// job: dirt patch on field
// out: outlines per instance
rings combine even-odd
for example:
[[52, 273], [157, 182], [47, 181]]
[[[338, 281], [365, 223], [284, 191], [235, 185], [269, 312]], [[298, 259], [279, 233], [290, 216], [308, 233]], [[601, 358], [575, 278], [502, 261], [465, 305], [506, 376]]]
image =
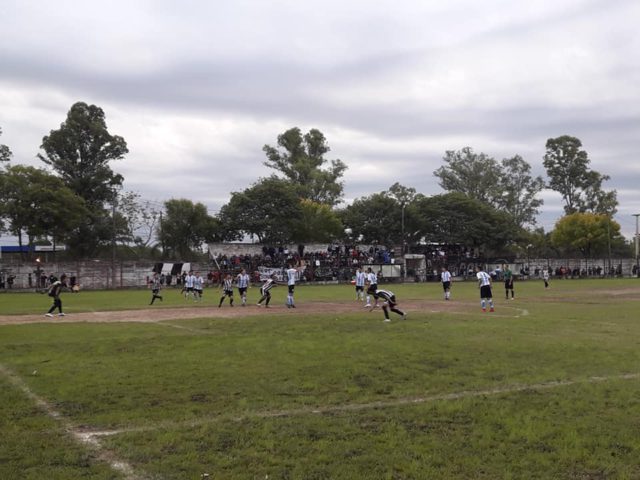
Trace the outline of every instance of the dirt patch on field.
[[[158, 307], [135, 310], [88, 312], [72, 313], [62, 317], [55, 316], [51, 318], [41, 315], [8, 315], [0, 316], [0, 325], [8, 325], [38, 323], [77, 323], [81, 322], [98, 323], [130, 322], [151, 323], [169, 320], [177, 320], [199, 318], [233, 318], [260, 315], [293, 315], [354, 313], [359, 312], [368, 313], [368, 309], [364, 308], [362, 302], [305, 302], [291, 310], [280, 304], [272, 305], [268, 308], [258, 307], [254, 305], [230, 307], [226, 305], [221, 308], [200, 306], [171, 308]], [[418, 302], [412, 301], [403, 303], [398, 306], [407, 312], [409, 316], [414, 312], [426, 313], [435, 312], [472, 312], [472, 305], [477, 307], [477, 303], [449, 302]], [[382, 316], [381, 309], [374, 309], [370, 314]]]

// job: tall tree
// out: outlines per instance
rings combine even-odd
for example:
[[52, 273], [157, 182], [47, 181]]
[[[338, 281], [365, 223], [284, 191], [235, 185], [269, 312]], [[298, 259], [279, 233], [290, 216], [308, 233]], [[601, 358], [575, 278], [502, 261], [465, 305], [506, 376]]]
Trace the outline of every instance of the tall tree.
[[165, 255], [171, 255], [177, 259], [187, 260], [192, 258], [195, 250], [201, 247], [209, 235], [212, 223], [212, 219], [208, 214], [206, 206], [201, 203], [194, 203], [187, 199], [172, 199], [165, 202], [165, 214], [161, 222], [158, 232], [158, 239], [165, 249]]
[[[10, 149], [7, 145], [1, 144], [0, 145], [0, 162], [2, 162], [9, 161], [12, 155], [12, 153]], [[0, 137], [2, 134], [2, 130], [0, 127]]]
[[357, 199], [352, 204], [341, 211], [344, 224], [350, 229], [353, 237], [357, 238], [361, 237], [364, 242], [378, 242], [388, 245], [410, 245], [419, 240], [422, 234], [419, 214], [416, 208], [418, 201], [425, 197], [421, 194], [417, 194], [415, 188], [404, 186], [397, 182], [386, 191]]
[[112, 160], [121, 160], [128, 152], [126, 142], [121, 136], [111, 135], [108, 131], [103, 110], [97, 106], [79, 102], [74, 104], [68, 112], [67, 117], [58, 130], [52, 130], [49, 135], [44, 137], [41, 148], [45, 153], [37, 156], [46, 164], [51, 166], [69, 188], [83, 198], [89, 210], [89, 214], [84, 223], [77, 231], [77, 235], [69, 239], [69, 245], [77, 256], [85, 256], [92, 255], [100, 244], [111, 240], [112, 230], [104, 204], [115, 201], [117, 188], [121, 186], [124, 177], [113, 172], [109, 164]]
[[549, 178], [549, 187], [560, 193], [565, 203], [564, 210], [567, 215], [578, 212], [591, 212], [612, 215], [616, 212], [617, 203], [617, 194], [615, 190], [605, 192], [602, 188], [602, 183], [610, 179], [608, 175], [603, 175], [589, 168], [590, 161], [587, 152], [583, 150], [581, 141], [575, 137], [566, 135], [555, 138], [549, 138], [546, 143], [546, 150], [543, 163]]
[[294, 186], [288, 181], [273, 176], [261, 179], [250, 187], [241, 192], [232, 192], [229, 202], [221, 208], [219, 218], [227, 234], [225, 239], [230, 240], [240, 239], [247, 235], [256, 236], [261, 243], [286, 243], [292, 239], [295, 222], [301, 218], [301, 211], [300, 200]]
[[483, 153], [475, 153], [472, 148], [466, 147], [458, 151], [447, 151], [443, 159], [446, 165], [439, 167], [433, 174], [440, 179], [439, 184], [445, 191], [462, 193], [474, 199], [496, 206], [500, 200], [502, 193], [500, 182], [502, 171], [499, 162]]
[[132, 242], [141, 247], [147, 247], [152, 241], [159, 222], [161, 212], [160, 208], [156, 207], [153, 202], [143, 200], [137, 192], [123, 192], [118, 195], [118, 213], [122, 216], [124, 223], [124, 230], [122, 233], [122, 240], [125, 242]]
[[519, 155], [504, 159], [500, 163], [483, 153], [476, 154], [470, 147], [466, 147], [459, 151], [447, 151], [444, 160], [446, 164], [435, 171], [434, 175], [440, 179], [439, 185], [448, 192], [458, 192], [502, 210], [510, 214], [515, 224], [519, 227], [535, 224], [535, 220], [543, 201], [536, 197], [544, 187], [544, 180], [540, 177], [531, 177], [531, 166]]
[[381, 192], [357, 199], [343, 210], [341, 214], [344, 225], [351, 230], [353, 236], [366, 243], [377, 243], [389, 246], [401, 243], [401, 208], [397, 201], [385, 192]]
[[343, 228], [341, 220], [338, 216], [328, 205], [319, 203], [303, 198], [300, 202], [300, 217], [293, 222], [292, 240], [297, 243], [302, 244], [310, 242], [329, 242], [340, 237], [343, 233]]
[[457, 244], [481, 249], [487, 254], [491, 252], [501, 252], [505, 245], [516, 240], [520, 232], [506, 212], [500, 211], [485, 203], [458, 192], [422, 198], [418, 203], [417, 207], [423, 219], [424, 236], [427, 241], [436, 243]]
[[278, 148], [266, 145], [262, 148], [268, 159], [264, 164], [283, 174], [285, 178], [297, 187], [300, 196], [318, 203], [334, 206], [341, 202], [343, 191], [343, 183], [340, 181], [347, 167], [340, 159], [331, 160], [329, 168], [321, 168], [328, 162], [324, 157], [330, 150], [325, 137], [318, 129], [311, 129], [307, 134], [302, 135], [301, 130], [295, 126], [277, 137]]
[[536, 197], [544, 188], [544, 180], [540, 176], [532, 177], [531, 172], [531, 166], [519, 155], [513, 156], [515, 157], [503, 159], [501, 163], [502, 170], [500, 181], [502, 194], [495, 206], [505, 211], [511, 215], [516, 225], [522, 227], [526, 225], [534, 225], [536, 222], [536, 217], [539, 213], [539, 207], [543, 205], [543, 200]]

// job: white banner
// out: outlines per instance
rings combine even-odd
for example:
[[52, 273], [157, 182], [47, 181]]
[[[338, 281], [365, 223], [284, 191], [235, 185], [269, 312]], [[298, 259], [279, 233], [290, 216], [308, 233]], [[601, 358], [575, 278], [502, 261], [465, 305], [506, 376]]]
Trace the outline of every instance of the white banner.
[[[286, 283], [288, 279], [286, 277], [286, 269], [282, 268], [273, 268], [269, 267], [259, 266], [258, 269], [261, 281], [265, 281], [273, 275], [277, 276], [275, 277], [276, 281]], [[302, 267], [297, 267], [296, 282], [298, 282], [306, 269], [306, 265]]]

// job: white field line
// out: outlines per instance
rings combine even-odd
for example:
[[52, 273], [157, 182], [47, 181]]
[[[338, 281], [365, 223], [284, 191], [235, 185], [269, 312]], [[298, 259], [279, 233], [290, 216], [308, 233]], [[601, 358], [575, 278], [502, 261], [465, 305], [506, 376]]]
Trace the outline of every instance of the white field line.
[[99, 436], [83, 432], [78, 429], [48, 402], [33, 392], [25, 382], [14, 372], [0, 363], [0, 373], [4, 375], [10, 383], [16, 387], [27, 397], [32, 401], [47, 415], [61, 424], [65, 431], [69, 433], [75, 441], [85, 447], [88, 447], [96, 453], [98, 459], [106, 463], [114, 470], [124, 475], [125, 479], [130, 480], [141, 480], [143, 477], [136, 475], [132, 467], [126, 462], [116, 458], [113, 453], [104, 449], [100, 443]]
[[440, 401], [452, 401], [470, 398], [485, 397], [516, 393], [529, 390], [548, 390], [563, 387], [584, 384], [594, 384], [617, 380], [634, 380], [640, 378], [640, 373], [625, 374], [608, 376], [595, 376], [580, 380], [572, 380], [554, 381], [532, 384], [511, 385], [482, 390], [472, 390], [420, 397], [410, 397], [391, 400], [354, 404], [336, 405], [311, 408], [303, 408], [286, 410], [250, 412], [239, 416], [232, 416], [222, 415], [214, 417], [207, 417], [194, 420], [180, 422], [164, 421], [150, 426], [126, 428], [109, 431], [88, 431], [84, 434], [91, 437], [101, 437], [127, 433], [150, 432], [174, 428], [182, 428], [195, 427], [217, 423], [223, 421], [241, 421], [251, 419], [290, 417], [309, 415], [323, 415], [327, 414], [389, 408], [430, 403]]

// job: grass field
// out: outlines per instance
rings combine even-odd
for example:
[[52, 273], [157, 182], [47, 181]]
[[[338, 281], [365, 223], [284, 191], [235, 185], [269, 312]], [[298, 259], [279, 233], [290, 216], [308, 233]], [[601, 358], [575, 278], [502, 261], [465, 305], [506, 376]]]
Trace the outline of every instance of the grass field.
[[[640, 281], [622, 280], [555, 281], [546, 292], [539, 281], [516, 283], [516, 301], [505, 301], [499, 284], [494, 289], [496, 313], [481, 313], [474, 283], [454, 283], [451, 302], [443, 302], [439, 284], [389, 285], [410, 315], [406, 321], [394, 316], [391, 323], [382, 322], [382, 313], [354, 307], [351, 286], [299, 287], [296, 291], [297, 310], [283, 307], [286, 288], [276, 288], [271, 310], [235, 307], [229, 318], [230, 307], [212, 309], [219, 292], [208, 289], [202, 305], [186, 304], [176, 291], [163, 291], [166, 301], [148, 311], [149, 291], [89, 292], [62, 295], [68, 323], [53, 323], [41, 318], [51, 299], [37, 294], [0, 295], [0, 375], [0, 479], [200, 479], [205, 472], [218, 479], [640, 479]], [[87, 321], [84, 312], [130, 310], [131, 318], [148, 317], [149, 321]], [[156, 314], [176, 311], [175, 318], [153, 321]], [[2, 324], [8, 318], [25, 319], [25, 324]], [[179, 314], [196, 309], [196, 319]], [[251, 290], [251, 304], [257, 299], [257, 289]]]

